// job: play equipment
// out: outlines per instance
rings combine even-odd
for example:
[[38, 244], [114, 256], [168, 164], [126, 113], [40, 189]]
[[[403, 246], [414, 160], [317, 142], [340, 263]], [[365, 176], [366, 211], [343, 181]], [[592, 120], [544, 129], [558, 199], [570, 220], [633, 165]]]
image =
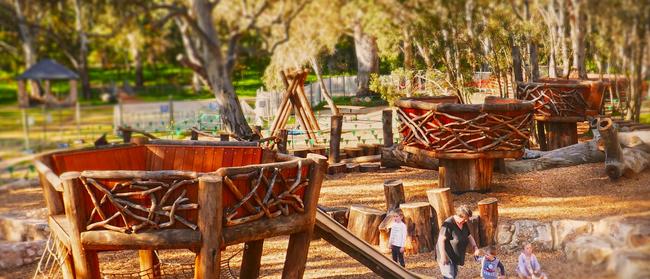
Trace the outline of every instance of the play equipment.
[[586, 121], [589, 116], [596, 116], [600, 114], [604, 98], [605, 87], [609, 87], [609, 81], [564, 79], [554, 79], [548, 78], [533, 82], [517, 82], [517, 99], [535, 102], [535, 119], [537, 123], [538, 140], [541, 150], [552, 150], [578, 143], [577, 122]]
[[248, 248], [244, 250], [241, 277], [257, 278], [264, 239], [281, 235], [291, 235], [283, 272], [283, 278], [301, 278], [304, 271], [307, 254], [315, 223], [316, 208], [322, 180], [327, 166], [325, 157], [312, 154], [303, 159], [276, 153], [263, 149], [254, 143], [153, 140], [144, 144], [132, 144], [52, 153], [39, 157], [35, 163], [39, 172], [49, 216], [48, 221], [56, 248], [47, 252], [59, 255], [54, 267], [61, 268], [65, 278], [102, 278], [97, 255], [101, 251], [128, 250], [139, 250], [140, 270], [130, 275], [156, 278], [165, 273], [165, 267], [158, 260], [154, 250], [187, 248], [197, 253], [194, 267], [186, 269], [197, 278], [219, 278], [221, 250], [227, 246], [245, 242]]
[[523, 102], [518, 100], [487, 97], [484, 104], [460, 104], [457, 96], [438, 96], [434, 97], [406, 98], [395, 102], [400, 123], [399, 132], [402, 138], [400, 143], [405, 151], [416, 156], [439, 158], [439, 187], [451, 187], [451, 191], [457, 193], [471, 191], [485, 192], [490, 190], [494, 159], [501, 158], [517, 158], [522, 156], [530, 134], [534, 106], [532, 102]]
[[[79, 77], [76, 73], [50, 59], [44, 59], [33, 65], [23, 73], [16, 78], [18, 85], [18, 103], [21, 108], [26, 108], [33, 104], [38, 103], [50, 106], [69, 106], [77, 104], [77, 81]], [[58, 98], [52, 94], [51, 87], [51, 81], [56, 81], [59, 80], [69, 80], [69, 94], [64, 98]], [[27, 81], [32, 81], [32, 92], [27, 92], [26, 85]]]

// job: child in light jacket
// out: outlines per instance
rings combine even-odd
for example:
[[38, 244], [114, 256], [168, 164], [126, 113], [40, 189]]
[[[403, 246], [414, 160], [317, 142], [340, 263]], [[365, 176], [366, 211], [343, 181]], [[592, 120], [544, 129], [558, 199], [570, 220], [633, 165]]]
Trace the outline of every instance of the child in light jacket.
[[405, 267], [404, 256], [405, 246], [407, 235], [407, 229], [406, 225], [403, 221], [404, 217], [401, 209], [396, 209], [393, 216], [394, 220], [390, 230], [389, 242], [388, 242], [391, 248], [392, 259], [397, 262], [403, 267]]

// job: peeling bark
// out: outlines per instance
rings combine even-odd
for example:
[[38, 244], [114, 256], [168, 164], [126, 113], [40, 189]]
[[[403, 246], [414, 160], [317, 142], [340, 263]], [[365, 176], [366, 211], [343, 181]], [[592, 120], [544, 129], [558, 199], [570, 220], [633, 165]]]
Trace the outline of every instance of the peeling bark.
[[357, 20], [353, 28], [353, 34], [355, 46], [355, 51], [357, 59], [357, 66], [358, 70], [357, 75], [357, 96], [366, 95], [372, 93], [369, 89], [370, 75], [372, 73], [377, 73], [379, 68], [378, 61], [378, 48], [375, 38], [363, 32], [363, 29], [360, 20]]

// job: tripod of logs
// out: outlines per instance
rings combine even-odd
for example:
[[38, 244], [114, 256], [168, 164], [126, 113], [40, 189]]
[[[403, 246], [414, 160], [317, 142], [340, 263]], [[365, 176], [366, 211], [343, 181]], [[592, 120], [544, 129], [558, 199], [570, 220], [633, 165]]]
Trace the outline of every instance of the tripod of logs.
[[[378, 245], [379, 252], [390, 253], [390, 247], [388, 242], [391, 228], [393, 222], [392, 213], [395, 209], [401, 209], [404, 215], [404, 221], [407, 226], [408, 233], [406, 242], [405, 253], [409, 255], [434, 251], [436, 242], [441, 225], [448, 218], [454, 214], [454, 205], [450, 188], [434, 188], [427, 191], [428, 202], [405, 202], [404, 186], [401, 180], [385, 180], [384, 185], [384, 190], [386, 205], [385, 209], [379, 209], [363, 205], [353, 205], [348, 208], [326, 209], [326, 212], [355, 235], [372, 245]], [[468, 223], [471, 233], [480, 247], [495, 245], [498, 220], [498, 201], [494, 198], [488, 198], [478, 202], [478, 216], [473, 216]]]
[[530, 134], [530, 127], [532, 123], [533, 103], [510, 99], [487, 97], [484, 104], [460, 104], [460, 100], [455, 96], [439, 96], [401, 99], [395, 102], [400, 122], [399, 132], [402, 138], [400, 146], [414, 157], [426, 157], [439, 159], [439, 186], [449, 188], [455, 193], [474, 191], [485, 192], [490, 190], [494, 159], [503, 158], [518, 158], [522, 156]]
[[605, 90], [611, 83], [607, 81], [563, 79], [542, 79], [537, 82], [517, 82], [517, 99], [535, 102], [535, 119], [537, 123], [537, 135], [541, 151], [552, 150], [578, 143], [577, 122], [586, 121], [589, 116], [597, 116], [601, 110], [604, 99]]
[[308, 138], [318, 142], [315, 132], [321, 129], [304, 91], [304, 83], [308, 74], [308, 70], [304, 69], [297, 69], [299, 70], [285, 72], [281, 70], [280, 74], [286, 88], [279, 110], [270, 130], [272, 136], [279, 136], [280, 131], [284, 129], [293, 109], [297, 120], [305, 131]]

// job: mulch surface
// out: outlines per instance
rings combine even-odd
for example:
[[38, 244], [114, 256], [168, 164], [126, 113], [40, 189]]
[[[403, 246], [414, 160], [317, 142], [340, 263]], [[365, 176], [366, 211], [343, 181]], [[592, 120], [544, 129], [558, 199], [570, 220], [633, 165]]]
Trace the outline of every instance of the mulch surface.
[[[555, 220], [562, 219], [597, 220], [609, 216], [650, 210], [650, 170], [630, 177], [624, 177], [616, 181], [610, 181], [604, 171], [604, 164], [598, 163], [523, 174], [509, 175], [495, 173], [493, 179], [493, 190], [489, 193], [468, 193], [454, 196], [455, 205], [465, 203], [475, 208], [478, 201], [488, 197], [496, 197], [499, 202], [499, 221], [504, 222], [515, 219]], [[324, 183], [319, 204], [326, 206], [347, 206], [355, 204], [363, 204], [385, 210], [383, 181], [389, 179], [401, 179], [404, 184], [407, 202], [416, 201], [426, 201], [426, 190], [436, 186], [437, 172], [405, 168], [397, 170], [383, 170], [372, 173], [357, 173], [330, 175]], [[304, 278], [379, 278], [367, 268], [323, 240], [314, 240], [311, 245]], [[538, 252], [536, 254], [549, 278], [607, 278], [602, 269], [579, 265], [566, 258], [562, 252]], [[262, 278], [277, 278], [281, 277], [288, 237], [266, 239], [261, 272]], [[0, 212], [8, 211], [12, 208], [30, 209], [44, 206], [38, 189], [0, 195]], [[134, 270], [137, 266], [136, 252], [101, 253], [102, 270], [110, 271], [121, 270]], [[440, 276], [431, 252], [406, 256], [407, 267], [412, 271], [433, 276]], [[192, 254], [186, 251], [161, 251], [162, 262], [179, 263], [192, 263]], [[508, 275], [513, 276], [519, 251], [500, 250], [499, 257], [506, 267]], [[14, 270], [0, 270], [0, 277], [11, 278], [30, 278], [35, 268], [34, 264]], [[241, 258], [240, 245], [225, 250], [223, 258], [232, 256], [229, 267], [237, 275]], [[476, 278], [480, 275], [478, 263], [467, 261], [465, 266], [460, 269], [460, 278]]]

